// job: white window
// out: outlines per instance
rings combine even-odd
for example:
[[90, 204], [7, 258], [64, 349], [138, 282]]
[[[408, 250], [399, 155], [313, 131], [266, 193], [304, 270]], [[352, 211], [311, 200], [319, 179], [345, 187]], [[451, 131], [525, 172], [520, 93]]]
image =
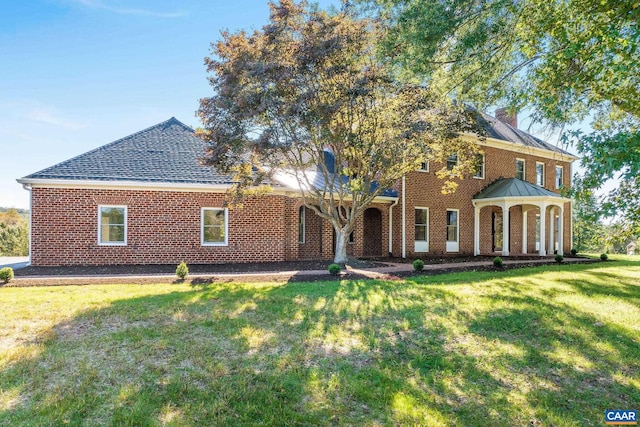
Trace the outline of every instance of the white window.
[[415, 235], [414, 252], [429, 252], [429, 247], [428, 243], [429, 241], [429, 212], [428, 208], [416, 207], [415, 210]]
[[556, 166], [556, 189], [561, 189], [563, 186], [563, 167], [561, 166]]
[[457, 154], [452, 154], [447, 160], [447, 164], [446, 166], [449, 171], [453, 170], [453, 169], [457, 164]]
[[420, 167], [419, 171], [424, 172], [429, 172], [429, 162], [422, 162]]
[[523, 159], [518, 159], [517, 157], [516, 162], [516, 178], [525, 181], [526, 179], [525, 164], [525, 160]]
[[536, 214], [535, 225], [535, 230], [536, 234], [535, 241], [535, 250], [538, 251], [540, 250], [540, 239], [541, 223], [540, 214]]
[[202, 227], [201, 232], [201, 240], [203, 246], [226, 246], [228, 243], [228, 210], [225, 208], [202, 208], [201, 215], [201, 223]]
[[299, 209], [299, 230], [298, 228], [299, 236], [299, 243], [304, 244], [305, 242], [306, 220], [306, 211], [305, 206], [301, 206]]
[[459, 210], [455, 209], [451, 209], [446, 211], [446, 252], [459, 252]]
[[544, 167], [544, 163], [538, 162], [536, 162], [536, 184], [542, 187], [544, 187], [545, 179]]
[[473, 176], [474, 178], [483, 179], [484, 179], [485, 169], [485, 158], [484, 154], [478, 153], [475, 157], [475, 168]]
[[99, 245], [127, 246], [127, 206], [98, 206], [99, 225], [98, 228], [98, 241]]

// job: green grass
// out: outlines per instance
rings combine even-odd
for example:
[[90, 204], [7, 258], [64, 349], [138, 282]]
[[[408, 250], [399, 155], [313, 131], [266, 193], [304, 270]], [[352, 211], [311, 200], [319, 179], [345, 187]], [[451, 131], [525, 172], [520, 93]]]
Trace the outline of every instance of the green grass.
[[640, 258], [614, 257], [614, 261], [585, 265], [563, 265], [506, 271], [414, 277], [401, 282], [363, 281], [275, 284], [154, 285], [0, 288], [0, 425], [304, 425], [601, 426], [605, 408], [640, 410]]

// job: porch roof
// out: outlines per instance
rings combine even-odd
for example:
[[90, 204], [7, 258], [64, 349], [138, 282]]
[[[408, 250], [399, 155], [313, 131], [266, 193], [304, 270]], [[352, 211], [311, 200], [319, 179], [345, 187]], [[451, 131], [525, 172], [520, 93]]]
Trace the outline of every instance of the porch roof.
[[504, 179], [499, 179], [488, 186], [475, 196], [473, 200], [514, 198], [542, 197], [563, 198], [560, 194], [555, 193], [544, 188], [516, 178], [508, 178]]

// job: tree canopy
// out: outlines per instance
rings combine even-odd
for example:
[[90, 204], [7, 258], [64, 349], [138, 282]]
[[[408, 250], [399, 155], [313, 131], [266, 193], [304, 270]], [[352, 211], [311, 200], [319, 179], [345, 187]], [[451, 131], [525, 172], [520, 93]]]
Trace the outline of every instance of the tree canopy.
[[[444, 159], [454, 152], [459, 153], [458, 174], [471, 169], [475, 146], [458, 140], [458, 132], [477, 131], [475, 115], [450, 103], [439, 103], [423, 85], [400, 80], [392, 63], [381, 56], [376, 43], [387, 33], [379, 21], [371, 18], [358, 18], [349, 6], [331, 13], [290, 0], [283, 0], [277, 4], [271, 3], [270, 23], [253, 32], [223, 33], [221, 39], [212, 46], [212, 57], [205, 59], [214, 95], [201, 100], [199, 114], [204, 127], [199, 133], [212, 144], [205, 160], [224, 172], [235, 174], [238, 190], [254, 188], [286, 175], [294, 179], [301, 191], [305, 205], [332, 223], [336, 233], [335, 262], [346, 262], [346, 242], [358, 216], [386, 189], [393, 187], [401, 176], [420, 167], [421, 162]], [[327, 163], [325, 151], [331, 151], [334, 159]]]
[[[575, 143], [587, 171], [580, 183], [582, 191], [589, 191], [600, 186], [609, 176], [637, 186], [640, 171], [640, 31], [638, 25], [640, 10], [637, 0], [602, 1], [592, 0], [361, 0], [374, 8], [390, 28], [382, 44], [405, 71], [422, 79], [443, 96], [451, 96], [482, 109], [490, 105], [504, 104], [515, 110], [529, 109], [534, 120], [560, 127], [588, 121], [594, 131], [588, 133], [566, 132], [564, 141]], [[616, 203], [626, 215], [633, 205]], [[616, 205], [608, 198], [602, 206]], [[633, 227], [640, 228], [637, 221]]]
[[15, 209], [8, 209], [4, 212], [0, 208], [0, 256], [25, 256], [29, 254], [29, 221]]

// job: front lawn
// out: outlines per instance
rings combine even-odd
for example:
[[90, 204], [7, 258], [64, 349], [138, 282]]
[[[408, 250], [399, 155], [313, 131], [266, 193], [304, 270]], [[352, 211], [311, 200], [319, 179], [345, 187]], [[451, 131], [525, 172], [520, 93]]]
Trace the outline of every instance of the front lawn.
[[0, 289], [0, 425], [315, 425], [602, 426], [605, 409], [640, 409], [640, 258], [619, 257], [617, 261], [585, 265], [564, 265], [504, 271], [413, 278], [397, 282], [363, 281], [276, 284], [152, 285], [107, 285]]

